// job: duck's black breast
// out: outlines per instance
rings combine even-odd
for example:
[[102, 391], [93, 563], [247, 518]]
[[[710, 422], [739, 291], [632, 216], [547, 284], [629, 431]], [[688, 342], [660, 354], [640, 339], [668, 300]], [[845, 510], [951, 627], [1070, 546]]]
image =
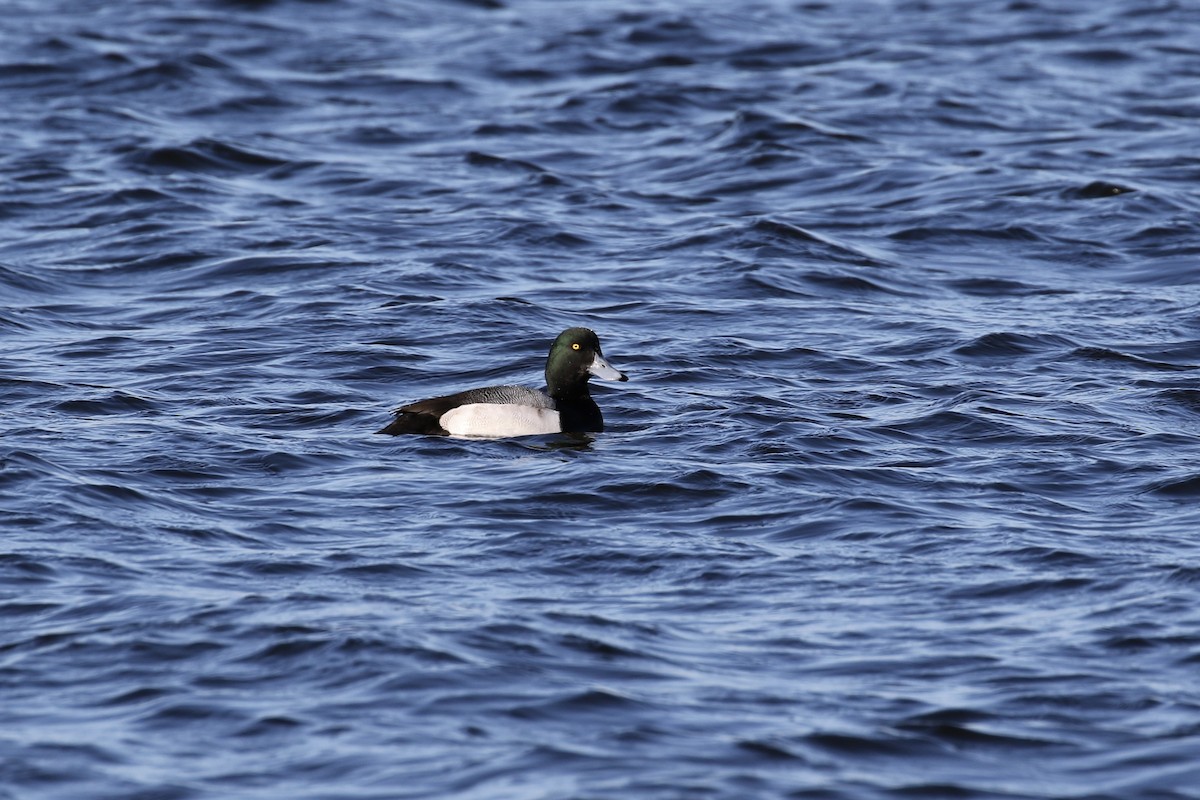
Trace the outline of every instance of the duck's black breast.
[[588, 393], [575, 397], [558, 399], [557, 403], [562, 431], [567, 432], [603, 432], [603, 420], [601, 412], [598, 406]]

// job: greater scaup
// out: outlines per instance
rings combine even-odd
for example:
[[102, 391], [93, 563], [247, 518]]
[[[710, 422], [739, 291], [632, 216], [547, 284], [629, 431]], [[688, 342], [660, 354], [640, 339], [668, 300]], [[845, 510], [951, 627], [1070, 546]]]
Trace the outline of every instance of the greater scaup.
[[378, 432], [384, 434], [423, 434], [494, 438], [566, 432], [596, 432], [604, 430], [601, 411], [590, 396], [588, 382], [592, 376], [607, 380], [628, 381], [627, 377], [604, 359], [597, 335], [587, 328], [573, 327], [562, 332], [550, 347], [545, 370], [546, 392], [510, 385], [472, 389], [450, 395], [418, 401], [398, 408], [394, 421]]

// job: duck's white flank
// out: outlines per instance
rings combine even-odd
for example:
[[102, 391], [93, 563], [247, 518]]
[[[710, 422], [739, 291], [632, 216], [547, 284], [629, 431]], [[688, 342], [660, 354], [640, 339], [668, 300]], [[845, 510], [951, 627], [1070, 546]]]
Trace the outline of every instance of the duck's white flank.
[[554, 409], [514, 404], [474, 403], [457, 407], [443, 414], [439, 421], [441, 425], [451, 436], [491, 438], [557, 433], [561, 431], [561, 424], [558, 412]]

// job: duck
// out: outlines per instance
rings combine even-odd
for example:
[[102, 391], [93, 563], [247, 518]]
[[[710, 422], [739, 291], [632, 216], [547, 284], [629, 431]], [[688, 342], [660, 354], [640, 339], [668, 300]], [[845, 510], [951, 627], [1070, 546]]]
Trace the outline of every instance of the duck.
[[471, 389], [448, 395], [413, 402], [397, 409], [393, 420], [377, 433], [393, 435], [411, 434], [440, 435], [464, 438], [503, 438], [533, 435], [601, 432], [604, 427], [602, 413], [588, 391], [591, 377], [624, 383], [629, 378], [605, 359], [596, 333], [586, 327], [571, 327], [559, 334], [550, 347], [545, 368], [545, 392], [514, 384]]

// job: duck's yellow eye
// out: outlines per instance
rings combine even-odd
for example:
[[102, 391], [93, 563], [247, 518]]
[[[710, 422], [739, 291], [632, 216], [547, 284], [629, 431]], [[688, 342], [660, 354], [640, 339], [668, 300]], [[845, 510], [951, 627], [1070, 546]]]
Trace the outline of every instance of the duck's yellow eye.
[[578, 343], [573, 343], [571, 346], [573, 350], [577, 351], [580, 350], [581, 345]]

